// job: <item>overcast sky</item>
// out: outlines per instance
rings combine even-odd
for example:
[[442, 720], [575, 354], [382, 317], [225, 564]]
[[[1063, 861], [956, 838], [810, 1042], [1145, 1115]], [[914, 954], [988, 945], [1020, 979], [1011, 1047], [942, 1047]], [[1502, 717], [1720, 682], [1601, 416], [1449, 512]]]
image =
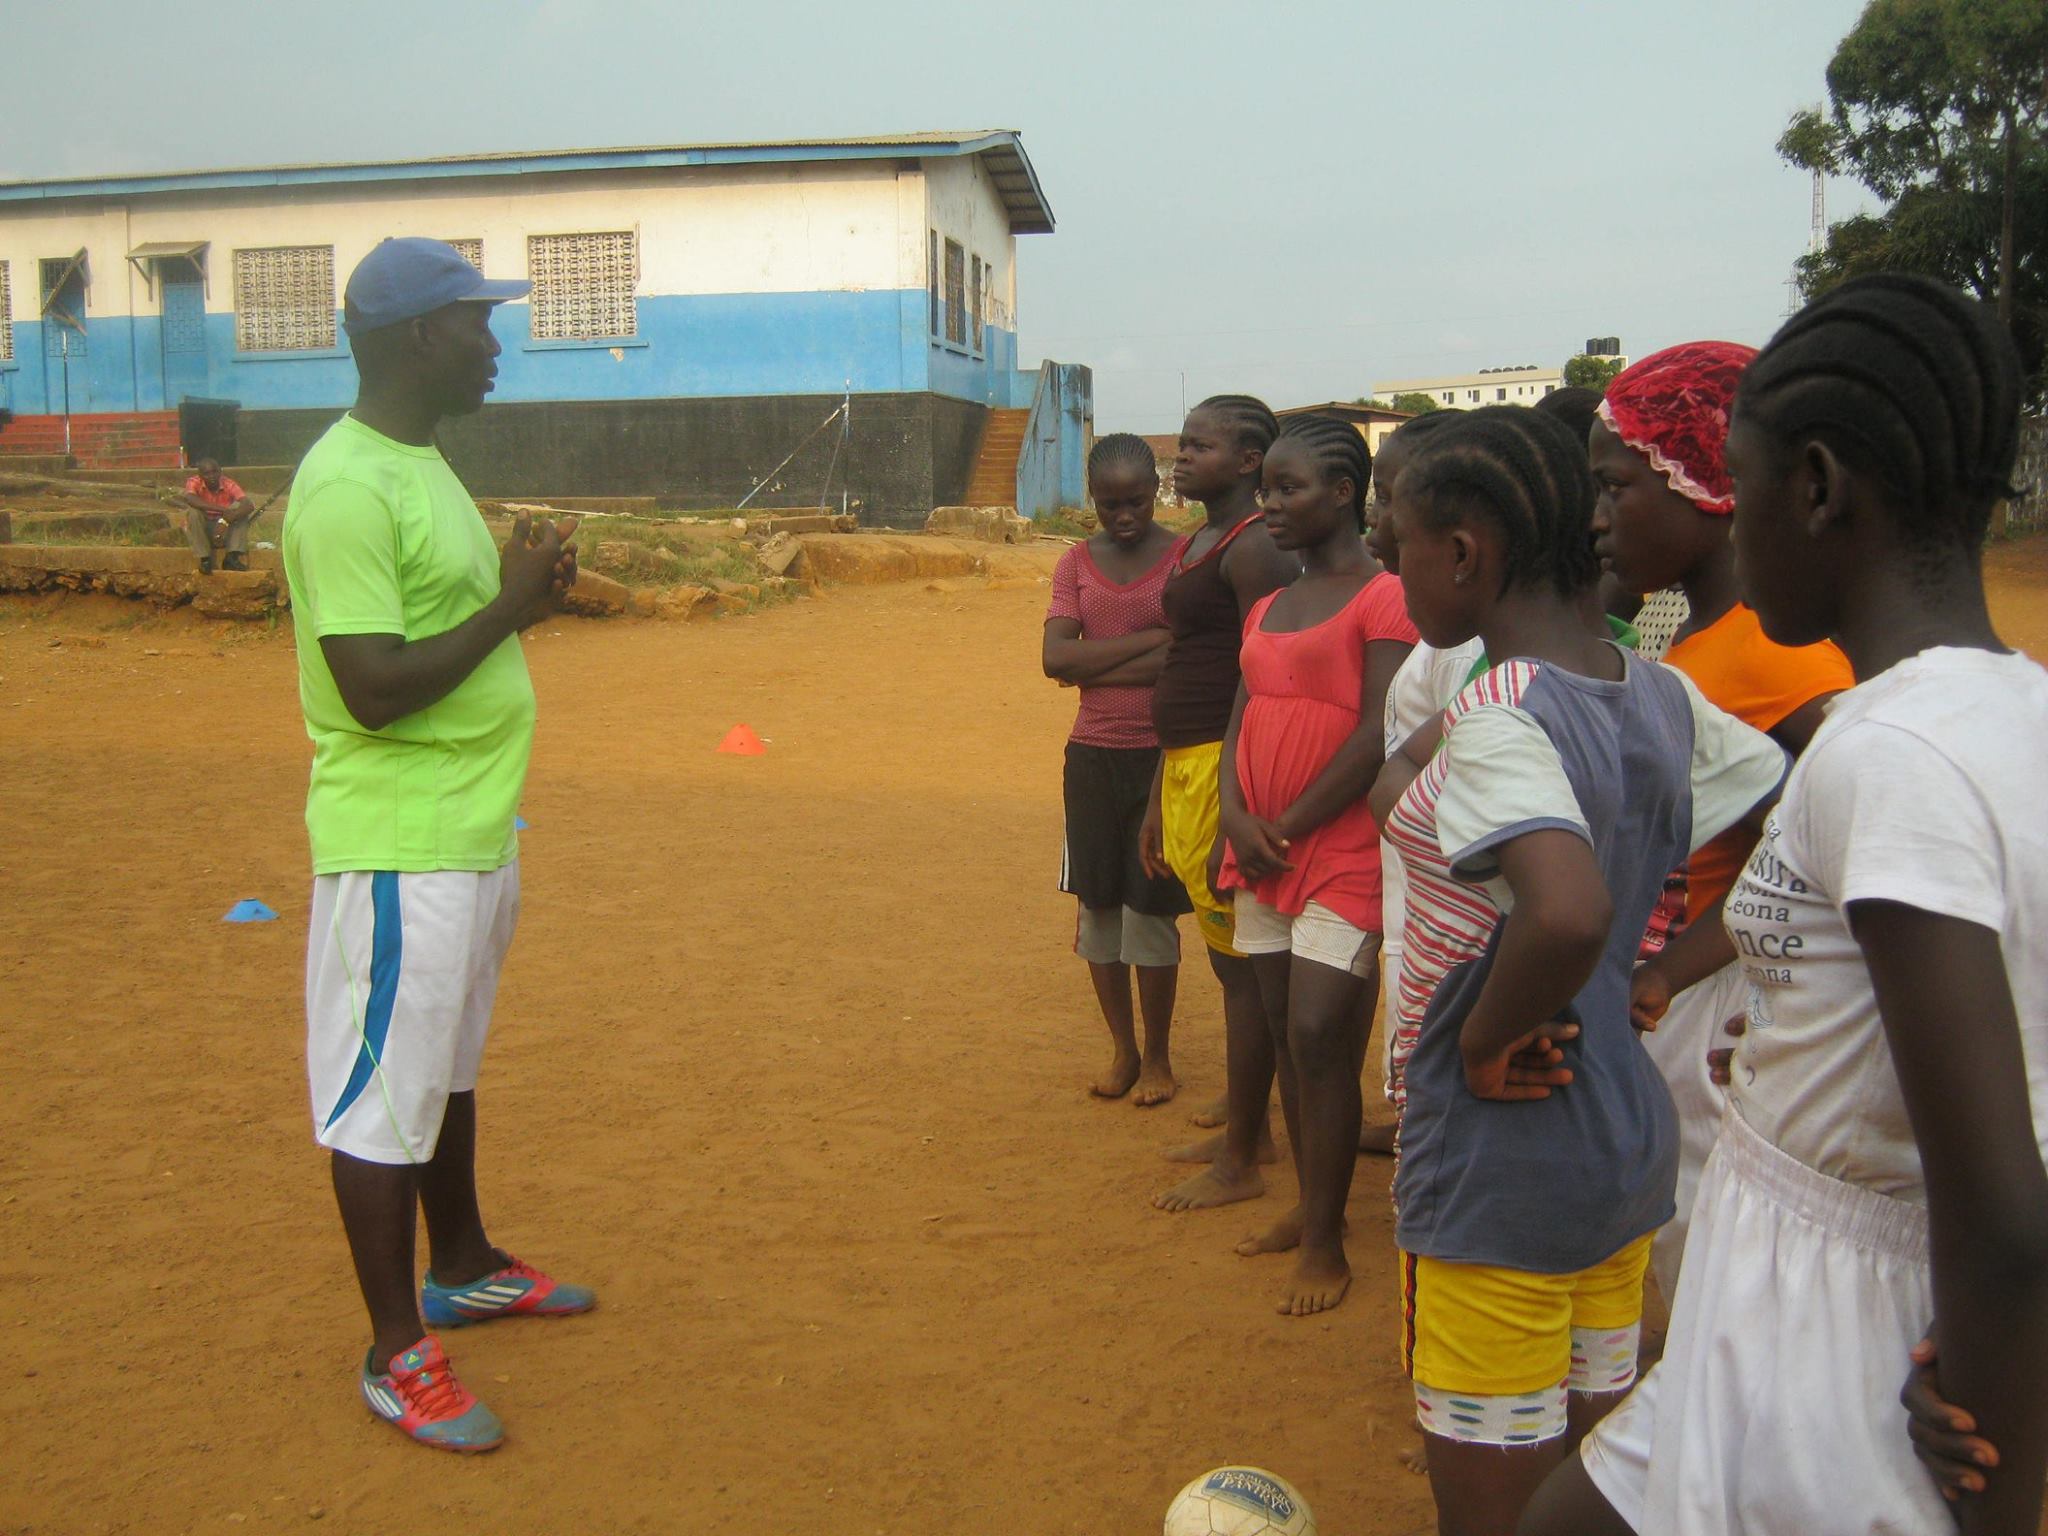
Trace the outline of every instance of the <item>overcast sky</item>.
[[[99, 0], [83, 9], [19, 0], [9, 9], [10, 131], [0, 142], [0, 179], [307, 160], [375, 159], [482, 151], [999, 127], [1020, 129], [1060, 227], [1018, 240], [1021, 357], [1087, 363], [1095, 369], [1098, 430], [1172, 431], [1185, 396], [1245, 390], [1281, 406], [1360, 395], [1385, 378], [1563, 359], [1593, 335], [1619, 335], [1631, 355], [1703, 335], [1762, 343], [1784, 314], [1789, 263], [1807, 244], [1810, 183], [1772, 147], [1790, 112], [1824, 99], [1824, 67], [1862, 0], [1267, 0], [1263, 5], [1196, 0], [1031, 0], [1016, 5], [697, 0], [216, 0], [176, 23], [156, 0]], [[1862, 205], [1859, 188], [1833, 183], [1831, 217]]]

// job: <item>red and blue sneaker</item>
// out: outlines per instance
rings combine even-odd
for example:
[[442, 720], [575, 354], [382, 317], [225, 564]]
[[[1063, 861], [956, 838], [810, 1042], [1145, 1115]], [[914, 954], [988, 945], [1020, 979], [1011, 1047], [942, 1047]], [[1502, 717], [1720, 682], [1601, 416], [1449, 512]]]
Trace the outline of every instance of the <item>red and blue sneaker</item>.
[[423, 1445], [463, 1453], [485, 1452], [497, 1448], [505, 1438], [502, 1425], [492, 1411], [460, 1385], [437, 1339], [430, 1333], [409, 1349], [390, 1359], [388, 1371], [378, 1371], [373, 1357], [365, 1360], [360, 1383], [361, 1394], [372, 1412]]
[[422, 1315], [429, 1327], [455, 1327], [513, 1316], [555, 1317], [587, 1312], [596, 1306], [595, 1292], [585, 1287], [563, 1283], [500, 1251], [506, 1266], [461, 1286], [442, 1286], [428, 1273], [422, 1288]]

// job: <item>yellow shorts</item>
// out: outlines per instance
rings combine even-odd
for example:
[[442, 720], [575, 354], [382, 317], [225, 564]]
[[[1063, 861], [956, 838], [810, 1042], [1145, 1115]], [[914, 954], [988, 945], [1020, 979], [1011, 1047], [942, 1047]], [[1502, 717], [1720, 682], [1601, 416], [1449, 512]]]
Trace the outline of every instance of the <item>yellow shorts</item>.
[[1536, 1392], [1565, 1381], [1573, 1371], [1573, 1330], [1619, 1330], [1637, 1326], [1642, 1316], [1644, 1280], [1652, 1241], [1653, 1233], [1635, 1240], [1598, 1265], [1570, 1274], [1541, 1274], [1490, 1266], [1452, 1263], [1401, 1253], [1404, 1331], [1403, 1362], [1410, 1379], [1441, 1390], [1487, 1396], [1505, 1396]]
[[1235, 957], [1235, 915], [1230, 897], [1219, 901], [1208, 883], [1208, 861], [1218, 835], [1220, 808], [1218, 778], [1222, 742], [1165, 749], [1162, 754], [1162, 841], [1165, 860], [1185, 888], [1196, 915], [1198, 930], [1208, 947], [1217, 952]]

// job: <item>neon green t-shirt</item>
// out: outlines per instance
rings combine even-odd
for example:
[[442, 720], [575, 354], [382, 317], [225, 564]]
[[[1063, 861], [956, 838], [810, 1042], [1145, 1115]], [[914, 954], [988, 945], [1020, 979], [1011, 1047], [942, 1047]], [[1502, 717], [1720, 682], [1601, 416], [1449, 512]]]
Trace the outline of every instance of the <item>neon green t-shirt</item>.
[[310, 450], [297, 473], [281, 539], [296, 635], [302, 705], [314, 752], [306, 815], [315, 872], [494, 870], [518, 856], [515, 814], [526, 774], [535, 718], [535, 698], [520, 643], [509, 637], [445, 698], [378, 731], [367, 731], [346, 709], [318, 642], [325, 636], [395, 632], [411, 642], [453, 630], [499, 593], [499, 554], [479, 510], [437, 449], [399, 443], [344, 415]]

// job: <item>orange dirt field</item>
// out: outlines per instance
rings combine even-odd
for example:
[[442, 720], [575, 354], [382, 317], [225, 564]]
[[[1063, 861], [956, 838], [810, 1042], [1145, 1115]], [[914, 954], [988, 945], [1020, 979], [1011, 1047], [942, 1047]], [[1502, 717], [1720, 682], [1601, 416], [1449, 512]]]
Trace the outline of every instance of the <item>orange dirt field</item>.
[[[1060, 755], [1074, 700], [1037, 674], [1043, 592], [910, 587], [852, 589], [719, 624], [549, 622], [526, 641], [542, 713], [524, 809], [524, 907], [481, 1088], [485, 1206], [498, 1242], [602, 1293], [595, 1315], [453, 1334], [456, 1363], [510, 1427], [501, 1452], [468, 1460], [421, 1451], [367, 1417], [353, 1386], [367, 1334], [306, 1105], [300, 988], [309, 884], [301, 816], [306, 765], [288, 630], [225, 626], [96, 597], [0, 603], [0, 1010], [7, 1056], [0, 1107], [0, 1531], [154, 1533], [309, 1527], [371, 1532], [1149, 1533], [1183, 1481], [1227, 1461], [1269, 1466], [1303, 1489], [1328, 1536], [1418, 1532], [1431, 1522], [1427, 1484], [1398, 1465], [1407, 1433], [1384, 1162], [1362, 1161], [1351, 1204], [1354, 1292], [1335, 1315], [1296, 1322], [1270, 1309], [1288, 1260], [1236, 1258], [1230, 1245], [1292, 1199], [1289, 1172], [1255, 1205], [1169, 1217], [1147, 1198], [1179, 1175], [1157, 1155], [1222, 1086], [1218, 992], [1191, 948], [1177, 1025], [1181, 1099], [1156, 1111], [1090, 1099], [1084, 1086], [1107, 1056], [1057, 876]], [[2010, 640], [2048, 656], [2048, 539], [1995, 550], [1996, 608]], [[219, 918], [240, 897], [265, 899], [283, 920], [239, 927]], [[737, 721], [766, 738], [764, 758], [713, 753]]]

